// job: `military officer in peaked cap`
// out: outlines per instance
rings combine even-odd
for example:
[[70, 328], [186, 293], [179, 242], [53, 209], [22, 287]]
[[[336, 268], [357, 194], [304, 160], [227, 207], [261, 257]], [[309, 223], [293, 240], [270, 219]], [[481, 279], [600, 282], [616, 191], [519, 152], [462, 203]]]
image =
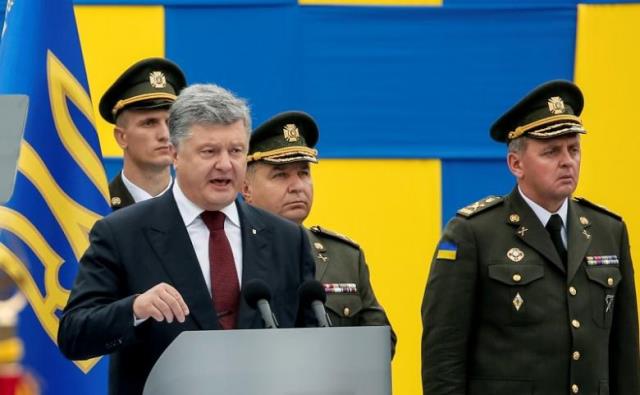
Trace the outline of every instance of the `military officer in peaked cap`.
[[433, 259], [423, 302], [422, 375], [424, 394], [511, 395], [519, 394], [538, 395], [632, 395], [640, 394], [640, 374], [637, 312], [633, 270], [626, 227], [621, 217], [584, 199], [572, 197], [578, 182], [581, 155], [580, 136], [586, 132], [579, 117], [583, 107], [583, 97], [578, 87], [567, 81], [557, 80], [539, 86], [496, 121], [490, 130], [493, 139], [508, 144], [507, 164], [518, 184], [513, 191], [505, 197], [490, 196], [461, 209], [447, 225]]
[[[243, 193], [245, 200], [251, 204], [270, 211], [299, 224], [303, 222], [310, 212], [313, 200], [313, 187], [310, 163], [317, 163], [317, 151], [314, 147], [318, 140], [318, 128], [313, 118], [304, 112], [290, 111], [278, 114], [254, 130], [251, 137], [248, 158], [248, 168]], [[384, 310], [377, 300], [370, 282], [368, 269], [363, 252], [359, 245], [346, 237], [319, 226], [306, 229], [316, 263], [316, 279], [323, 283], [327, 296], [326, 306], [333, 326], [359, 326], [390, 325]], [[395, 347], [396, 337], [392, 330], [392, 352]]]
[[114, 136], [118, 144], [123, 150], [123, 169], [109, 184], [112, 210], [118, 209], [161, 194], [170, 187], [172, 180], [170, 169], [172, 161], [172, 148], [169, 142], [169, 133], [167, 123], [169, 108], [182, 88], [187, 84], [185, 78], [179, 67], [171, 61], [161, 58], [148, 58], [140, 61], [129, 67], [108, 89], [102, 97], [99, 106], [101, 116], [108, 122], [114, 124]]

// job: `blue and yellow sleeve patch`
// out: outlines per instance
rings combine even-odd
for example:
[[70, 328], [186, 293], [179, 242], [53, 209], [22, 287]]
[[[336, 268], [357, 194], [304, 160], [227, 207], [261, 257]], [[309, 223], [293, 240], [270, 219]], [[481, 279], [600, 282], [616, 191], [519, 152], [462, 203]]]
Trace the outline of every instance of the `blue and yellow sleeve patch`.
[[449, 260], [455, 260], [457, 252], [457, 247], [454, 243], [447, 241], [441, 241], [439, 245], [437, 250], [436, 259]]

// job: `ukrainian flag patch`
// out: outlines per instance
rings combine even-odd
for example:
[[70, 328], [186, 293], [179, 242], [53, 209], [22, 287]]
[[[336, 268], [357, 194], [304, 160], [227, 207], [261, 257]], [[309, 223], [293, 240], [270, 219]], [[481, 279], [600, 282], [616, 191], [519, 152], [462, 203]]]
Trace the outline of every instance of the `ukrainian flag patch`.
[[438, 247], [436, 259], [447, 260], [455, 260], [457, 253], [457, 247], [454, 243], [447, 241], [441, 241]]

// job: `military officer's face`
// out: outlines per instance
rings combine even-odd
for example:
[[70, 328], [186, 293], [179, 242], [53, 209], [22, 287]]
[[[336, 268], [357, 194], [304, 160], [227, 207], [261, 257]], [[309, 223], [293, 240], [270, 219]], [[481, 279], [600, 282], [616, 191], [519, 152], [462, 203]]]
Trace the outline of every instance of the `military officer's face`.
[[303, 161], [277, 165], [258, 162], [253, 165], [247, 176], [243, 189], [243, 195], [246, 201], [251, 204], [269, 211], [295, 222], [301, 224], [308, 215], [311, 209], [313, 198], [313, 186], [309, 164]]
[[117, 142], [124, 152], [124, 158], [129, 164], [141, 169], [162, 169], [167, 167], [172, 163], [173, 150], [169, 140], [169, 133], [167, 124], [168, 116], [168, 110], [164, 109], [152, 110], [133, 110], [126, 110], [118, 116], [117, 122], [114, 133]]
[[549, 211], [553, 212], [557, 211], [565, 198], [569, 197], [576, 189], [579, 177], [581, 154], [579, 135], [574, 134], [546, 140], [528, 139], [524, 148], [519, 152], [509, 152], [508, 161], [510, 169], [517, 179], [520, 187], [525, 195]]
[[176, 180], [186, 197], [201, 208], [213, 211], [219, 210], [233, 202], [242, 185], [246, 170], [246, 158], [248, 147], [248, 135], [244, 122], [241, 120], [229, 125], [192, 125], [191, 134], [180, 141], [176, 148], [174, 163], [176, 174]]

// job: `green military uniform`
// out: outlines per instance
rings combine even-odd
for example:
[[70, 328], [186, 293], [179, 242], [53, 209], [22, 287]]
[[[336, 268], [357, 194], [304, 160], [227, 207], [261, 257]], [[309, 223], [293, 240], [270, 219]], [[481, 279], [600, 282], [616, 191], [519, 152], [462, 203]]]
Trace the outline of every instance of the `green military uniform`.
[[[109, 87], [100, 100], [99, 107], [100, 114], [107, 122], [115, 124], [118, 116], [125, 110], [145, 110], [168, 109], [175, 100], [178, 94], [186, 85], [186, 80], [184, 74], [178, 66], [169, 60], [161, 58], [150, 58], [139, 61], [131, 66]], [[115, 210], [136, 203], [123, 182], [120, 173], [108, 184], [111, 198], [111, 208]]]
[[[375, 297], [369, 278], [369, 272], [362, 249], [354, 242], [343, 236], [318, 226], [306, 229], [316, 264], [316, 279], [322, 283], [327, 294], [326, 307], [333, 326], [351, 326], [390, 325], [384, 310]], [[304, 161], [313, 163], [317, 163], [317, 152], [314, 148], [318, 140], [318, 130], [314, 119], [304, 112], [290, 111], [278, 114], [254, 130], [251, 137], [248, 158], [249, 165], [255, 162], [260, 161], [273, 165]], [[392, 354], [395, 350], [396, 336], [391, 328]]]
[[[391, 325], [382, 307], [378, 302], [371, 286], [368, 267], [366, 263], [364, 253], [358, 244], [342, 235], [333, 232], [319, 226], [312, 226], [307, 232], [316, 264], [316, 279], [324, 285], [327, 296], [326, 308], [333, 326], [362, 326]], [[396, 340], [395, 334], [391, 328], [392, 340], [392, 353], [394, 352]]]
[[[464, 208], [448, 223], [433, 259], [422, 307], [423, 326], [422, 361], [423, 390], [425, 395], [463, 394], [468, 395], [564, 395], [568, 394], [615, 395], [640, 394], [640, 372], [637, 311], [633, 269], [626, 226], [620, 217], [583, 199], [569, 198], [566, 227], [567, 261], [563, 261], [547, 230], [517, 189], [505, 197], [491, 196]], [[580, 125], [568, 117], [551, 123], [539, 122], [534, 132], [544, 128], [557, 134], [579, 132]], [[564, 84], [557, 95], [572, 105], [577, 116], [583, 106], [561, 95]], [[559, 87], [552, 85], [541, 89], [546, 95]], [[532, 105], [530, 96], [520, 110]], [[535, 117], [527, 122], [536, 122], [543, 118]]]
[[110, 203], [113, 211], [131, 205], [135, 203], [134, 199], [124, 183], [120, 172], [109, 182], [109, 190], [111, 198]]

